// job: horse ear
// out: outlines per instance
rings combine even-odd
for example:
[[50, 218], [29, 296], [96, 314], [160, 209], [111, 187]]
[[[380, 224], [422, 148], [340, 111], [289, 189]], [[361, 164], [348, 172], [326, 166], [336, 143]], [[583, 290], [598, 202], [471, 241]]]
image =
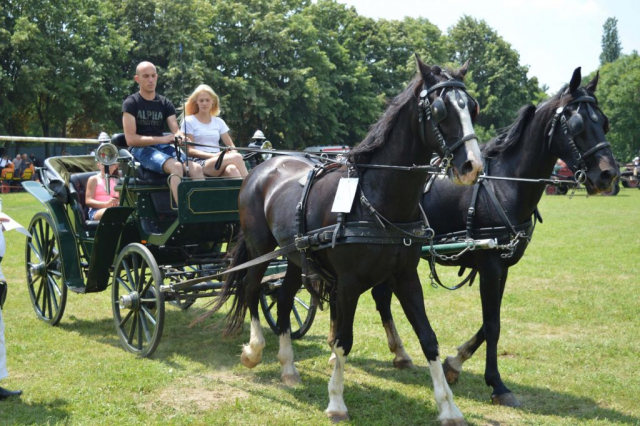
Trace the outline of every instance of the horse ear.
[[572, 93], [580, 86], [581, 80], [581, 67], [579, 67], [575, 69], [569, 85], [569, 92]]
[[418, 70], [421, 75], [422, 79], [426, 82], [428, 86], [430, 86], [437, 83], [437, 81], [433, 74], [432, 69], [422, 61], [417, 53], [414, 53], [415, 57], [416, 63]]
[[459, 70], [459, 73], [462, 77], [463, 78], [465, 77], [469, 67], [470, 63], [470, 59], [467, 59], [467, 60]]
[[598, 70], [595, 76], [592, 80], [586, 87], [586, 88], [589, 92], [594, 93], [596, 90], [599, 78], [599, 72]]

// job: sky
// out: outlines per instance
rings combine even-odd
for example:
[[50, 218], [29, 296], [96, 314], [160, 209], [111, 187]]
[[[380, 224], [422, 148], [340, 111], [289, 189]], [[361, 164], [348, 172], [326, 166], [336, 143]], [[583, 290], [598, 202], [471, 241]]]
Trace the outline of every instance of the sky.
[[483, 20], [520, 54], [520, 64], [529, 66], [529, 77], [537, 76], [540, 85], [548, 85], [550, 94], [554, 94], [569, 81], [575, 68], [581, 66], [583, 76], [598, 69], [604, 23], [610, 16], [618, 19], [617, 28], [623, 54], [629, 54], [634, 50], [640, 51], [640, 0], [439, 0], [338, 0], [338, 2], [355, 7], [359, 14], [376, 19], [402, 19], [406, 16], [426, 18], [445, 33], [464, 15], [469, 15], [479, 20]]

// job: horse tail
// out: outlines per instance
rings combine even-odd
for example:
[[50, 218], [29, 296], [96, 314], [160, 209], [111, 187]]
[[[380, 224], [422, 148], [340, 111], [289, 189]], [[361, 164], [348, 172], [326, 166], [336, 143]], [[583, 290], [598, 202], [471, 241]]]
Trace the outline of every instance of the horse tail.
[[[227, 301], [233, 297], [231, 309], [225, 318], [226, 324], [222, 334], [226, 337], [236, 334], [241, 331], [246, 313], [247, 307], [245, 299], [245, 289], [243, 283], [247, 272], [247, 268], [242, 270], [233, 272], [227, 275], [224, 284], [211, 309], [198, 317], [190, 324], [190, 327], [202, 322], [207, 318], [218, 312]], [[248, 261], [248, 252], [246, 242], [243, 235], [240, 233], [237, 242], [231, 251], [227, 256], [232, 259], [230, 269]]]

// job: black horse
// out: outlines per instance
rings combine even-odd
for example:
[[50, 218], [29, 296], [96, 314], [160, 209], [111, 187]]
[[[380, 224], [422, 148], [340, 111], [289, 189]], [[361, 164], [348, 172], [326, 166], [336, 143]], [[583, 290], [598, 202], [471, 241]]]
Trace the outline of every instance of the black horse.
[[[445, 180], [436, 180], [432, 188], [422, 197], [422, 205], [436, 234], [465, 235], [471, 206], [474, 216], [471, 236], [477, 238], [499, 238], [501, 243], [517, 242], [513, 250], [481, 250], [468, 252], [455, 261], [437, 261], [443, 264], [470, 268], [480, 274], [480, 291], [483, 315], [483, 326], [470, 340], [459, 347], [457, 356], [447, 358], [444, 365], [447, 381], [451, 384], [457, 380], [464, 362], [469, 359], [483, 342], [487, 341], [485, 375], [486, 384], [493, 388], [492, 399], [495, 404], [519, 406], [519, 402], [503, 382], [498, 369], [497, 348], [500, 331], [500, 308], [509, 269], [521, 259], [532, 235], [534, 223], [531, 219], [545, 188], [544, 184], [497, 180], [469, 187], [456, 186]], [[581, 73], [579, 68], [574, 71], [570, 84], [554, 97], [538, 107], [527, 105], [521, 109], [515, 122], [498, 136], [483, 147], [486, 174], [493, 176], [535, 179], [549, 178], [558, 157], [563, 159], [574, 172], [586, 176], [585, 186], [590, 194], [604, 191], [610, 188], [619, 175], [609, 144], [605, 142], [605, 134], [608, 130], [608, 119], [598, 108], [594, 93], [598, 82], [598, 75], [585, 87], [580, 87]], [[373, 289], [372, 293], [386, 331], [390, 348], [395, 354], [394, 366], [401, 367], [412, 366], [411, 359], [405, 352], [394, 325], [390, 310], [391, 290], [386, 283]], [[492, 187], [501, 208], [492, 202], [486, 184]], [[475, 190], [478, 202], [472, 203]], [[507, 219], [503, 218], [499, 210], [503, 211]], [[513, 238], [522, 231], [518, 238]]]
[[[349, 155], [350, 163], [323, 170], [319, 177], [312, 180], [309, 174], [316, 164], [301, 157], [276, 157], [256, 167], [244, 181], [239, 197], [240, 222], [243, 236], [234, 249], [232, 266], [254, 259], [279, 247], [288, 247], [301, 234], [294, 223], [297, 213], [308, 231], [336, 225], [339, 216], [330, 209], [341, 177], [358, 177], [357, 201], [344, 219], [346, 233], [353, 222], [367, 222], [377, 227], [372, 216], [396, 224], [416, 224], [420, 219], [420, 199], [426, 176], [414, 167], [428, 165], [434, 149], [451, 164], [451, 178], [461, 184], [473, 184], [483, 167], [472, 123], [478, 109], [475, 100], [465, 92], [462, 81], [469, 63], [455, 72], [427, 66], [416, 57], [419, 74], [391, 104], [379, 122], [372, 127], [367, 137]], [[440, 417], [443, 421], [463, 422], [462, 415], [454, 403], [439, 358], [436, 339], [425, 312], [421, 285], [416, 270], [420, 257], [420, 245], [408, 238], [386, 244], [364, 243], [340, 244], [340, 237], [337, 246], [307, 253], [289, 253], [287, 271], [278, 298], [278, 327], [281, 332], [278, 358], [282, 365], [282, 379], [287, 384], [297, 384], [301, 379], [293, 363], [289, 319], [295, 294], [301, 286], [301, 274], [308, 255], [313, 270], [334, 282], [330, 286], [336, 297], [336, 334], [331, 346], [338, 357], [329, 386], [330, 401], [326, 412], [333, 421], [349, 418], [343, 398], [343, 375], [346, 358], [352, 348], [354, 315], [359, 297], [363, 292], [391, 277], [401, 284], [394, 289], [418, 335], [431, 369]], [[247, 307], [251, 316], [251, 339], [243, 349], [241, 362], [251, 368], [260, 363], [264, 344], [258, 309], [262, 278], [268, 264], [262, 263], [229, 275], [214, 310], [234, 296], [226, 332], [236, 331], [242, 326]], [[303, 181], [312, 181], [304, 210], [300, 210], [305, 189]], [[375, 164], [397, 168], [374, 168]]]

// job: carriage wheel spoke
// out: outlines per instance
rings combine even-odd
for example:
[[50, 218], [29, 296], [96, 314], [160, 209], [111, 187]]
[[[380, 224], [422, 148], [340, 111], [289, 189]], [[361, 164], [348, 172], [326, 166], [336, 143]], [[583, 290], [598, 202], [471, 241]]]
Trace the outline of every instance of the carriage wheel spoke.
[[53, 301], [53, 306], [54, 304], [56, 312], [58, 311], [59, 307], [58, 301], [55, 292], [56, 289], [57, 291], [57, 286], [54, 280], [49, 276], [48, 275], [49, 294], [49, 298]]
[[151, 323], [155, 328], [156, 325], [156, 321], [154, 317], [148, 309], [147, 307], [143, 306], [142, 305], [141, 309], [145, 315], [145, 316]]
[[142, 326], [143, 331], [145, 336], [146, 342], [150, 342], [151, 340], [151, 336], [145, 315], [140, 315], [140, 322]]
[[142, 262], [142, 264], [140, 268], [140, 273], [138, 277], [138, 281], [136, 281], [136, 288], [142, 296], [143, 293], [144, 295], [143, 288], [145, 288], [145, 284], [147, 283], [147, 266], [146, 262]]
[[134, 274], [134, 278], [132, 282], [131, 283], [133, 288], [137, 291], [139, 290], [138, 288], [140, 280], [139, 259], [137, 254], [133, 253], [132, 252], [131, 259], [132, 265], [132, 269]]
[[[131, 292], [132, 292], [135, 287], [135, 282], [131, 274], [131, 270], [128, 263], [126, 258], [123, 258], [122, 261], [123, 269], [126, 273], [128, 283], [130, 284], [132, 288], [129, 288], [129, 287], [125, 285], [130, 293]], [[120, 279], [123, 283], [124, 282], [121, 277]]]
[[301, 327], [303, 323], [301, 320], [300, 316], [296, 307], [294, 305], [292, 309], [293, 312], [299, 327]]
[[132, 345], [132, 343], [137, 323], [137, 312], [131, 311], [135, 314], [133, 314], [132, 322], [127, 341], [129, 345]]
[[137, 315], [138, 327], [137, 326], [138, 334], [137, 332], [138, 342], [138, 350], [142, 350], [143, 339], [142, 335], [143, 331], [142, 326], [142, 317], [138, 311]]
[[49, 286], [47, 282], [46, 290], [47, 288], [46, 293], [47, 297], [46, 298], [47, 304], [49, 311], [49, 319], [53, 318], [52, 302], [51, 299], [52, 298], [50, 286]]
[[130, 293], [133, 291], [121, 277], [117, 277], [116, 280], [121, 286], [122, 286]]
[[120, 322], [119, 325], [120, 328], [123, 328], [126, 322], [127, 322], [134, 312], [135, 311], [130, 310]]
[[296, 296], [295, 298], [295, 302], [296, 301], [301, 305], [308, 311], [310, 308], [302, 299]]
[[271, 311], [273, 307], [276, 303], [276, 299], [272, 298], [271, 301], [271, 302], [267, 308], [267, 311], [270, 312], [271, 312]]
[[32, 238], [32, 239], [28, 244], [31, 250], [31, 251], [39, 261], [40, 262], [44, 261], [43, 260], [41, 256], [41, 248], [39, 249], [35, 247], [33, 243], [33, 239], [35, 239], [37, 242], [37, 235], [36, 238]]

